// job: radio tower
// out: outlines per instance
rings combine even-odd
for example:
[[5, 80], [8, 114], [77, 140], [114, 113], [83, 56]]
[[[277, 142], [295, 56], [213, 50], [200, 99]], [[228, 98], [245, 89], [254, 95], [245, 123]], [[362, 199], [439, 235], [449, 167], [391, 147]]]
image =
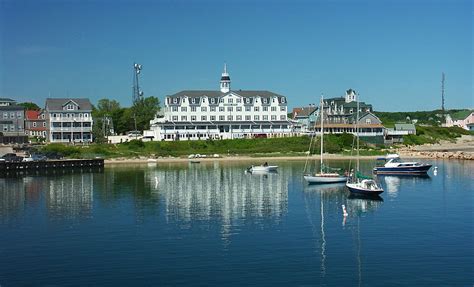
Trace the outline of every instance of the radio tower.
[[135, 63], [134, 64], [134, 72], [132, 94], [133, 99], [133, 103], [134, 105], [138, 102], [143, 98], [143, 91], [140, 90], [139, 85], [139, 75], [141, 71], [142, 67], [142, 65]]
[[442, 96], [442, 111], [444, 115], [445, 110], [444, 103], [445, 101], [444, 96], [445, 90], [444, 86], [445, 80], [445, 75], [443, 71], [442, 76], [442, 84], [441, 88]]

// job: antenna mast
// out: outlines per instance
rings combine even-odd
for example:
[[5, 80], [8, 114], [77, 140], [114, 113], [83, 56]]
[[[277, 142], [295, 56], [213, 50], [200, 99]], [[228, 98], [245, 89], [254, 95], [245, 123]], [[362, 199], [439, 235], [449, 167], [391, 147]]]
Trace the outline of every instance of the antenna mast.
[[134, 63], [134, 70], [132, 94], [133, 99], [133, 103], [134, 105], [138, 102], [143, 98], [143, 91], [140, 90], [139, 85], [139, 75], [141, 71], [142, 67], [142, 65], [140, 64]]
[[442, 99], [442, 111], [444, 115], [445, 109], [444, 103], [445, 101], [445, 90], [444, 86], [445, 82], [445, 75], [443, 71], [442, 76], [442, 83], [441, 81], [442, 85], [441, 87]]

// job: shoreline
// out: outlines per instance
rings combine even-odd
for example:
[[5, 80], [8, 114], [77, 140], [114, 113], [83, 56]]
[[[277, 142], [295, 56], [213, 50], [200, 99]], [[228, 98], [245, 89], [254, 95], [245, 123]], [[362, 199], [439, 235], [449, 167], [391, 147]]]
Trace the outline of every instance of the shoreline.
[[[212, 157], [208, 158], [197, 158], [191, 159], [201, 162], [212, 162], [216, 161], [223, 162], [254, 162], [256, 163], [278, 161], [305, 161], [308, 157], [304, 156], [267, 156], [269, 157], [261, 156], [257, 157], [243, 156], [228, 156], [216, 158]], [[406, 151], [394, 151], [394, 153], [398, 153], [402, 158], [423, 159], [449, 159], [474, 160], [474, 153], [460, 152], [462, 151], [454, 152], [440, 152]], [[171, 157], [167, 158], [161, 158], [153, 159], [149, 158], [127, 159], [123, 158], [115, 159], [108, 159], [104, 160], [104, 164], [108, 166], [112, 165], [135, 164], [174, 163], [184, 163], [192, 161], [188, 158], [176, 158]], [[355, 156], [350, 156], [334, 154], [328, 154], [323, 158], [330, 160], [354, 160], [358, 158]], [[369, 156], [360, 156], [359, 159], [364, 160], [374, 160], [383, 155], [373, 155]], [[309, 157], [309, 159], [314, 160], [319, 159], [320, 155]]]

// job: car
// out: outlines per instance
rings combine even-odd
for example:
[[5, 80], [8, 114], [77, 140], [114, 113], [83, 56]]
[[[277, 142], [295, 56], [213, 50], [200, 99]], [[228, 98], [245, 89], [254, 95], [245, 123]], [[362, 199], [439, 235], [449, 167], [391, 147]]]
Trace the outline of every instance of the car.
[[34, 159], [32, 160], [36, 162], [39, 161], [46, 161], [47, 159], [47, 157], [45, 155], [41, 154], [33, 154], [30, 156]]
[[8, 153], [4, 155], [3, 154], [2, 159], [3, 159], [7, 162], [21, 162], [23, 159], [23, 157], [19, 156], [14, 153]]

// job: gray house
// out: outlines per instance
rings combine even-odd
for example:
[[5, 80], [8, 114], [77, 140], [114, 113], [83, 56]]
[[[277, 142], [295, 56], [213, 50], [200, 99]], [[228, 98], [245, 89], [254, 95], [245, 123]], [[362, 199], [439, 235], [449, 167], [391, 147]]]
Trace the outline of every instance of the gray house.
[[0, 106], [0, 143], [23, 143], [27, 142], [27, 137], [25, 133], [24, 126], [24, 107], [12, 104], [14, 105], [4, 105]]
[[78, 142], [92, 142], [92, 127], [93, 121], [91, 113], [92, 111], [92, 106], [88, 98], [47, 98], [45, 109], [46, 126], [49, 132], [47, 140], [50, 142], [61, 142], [65, 143]]
[[409, 133], [407, 134], [411, 134], [416, 135], [416, 128], [414, 124], [410, 124], [398, 123], [399, 124], [395, 124], [394, 129], [396, 131], [405, 131]]

